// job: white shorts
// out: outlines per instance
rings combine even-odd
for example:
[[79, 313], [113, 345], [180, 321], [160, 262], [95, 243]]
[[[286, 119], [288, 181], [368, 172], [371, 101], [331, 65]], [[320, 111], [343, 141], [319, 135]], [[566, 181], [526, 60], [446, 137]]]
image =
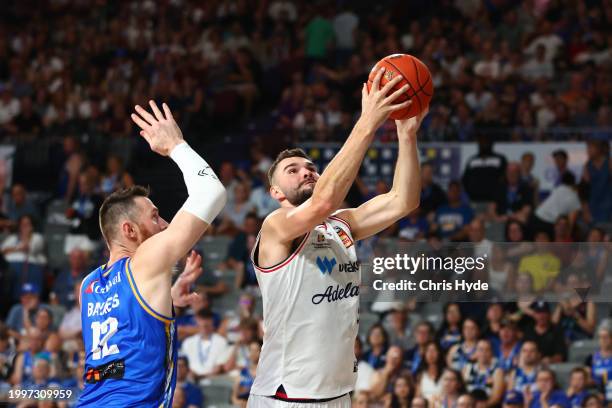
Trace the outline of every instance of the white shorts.
[[247, 408], [323, 408], [351, 408], [351, 400], [349, 394], [343, 396], [327, 402], [314, 402], [310, 403], [296, 402], [289, 402], [275, 399], [270, 397], [250, 394], [247, 404]]

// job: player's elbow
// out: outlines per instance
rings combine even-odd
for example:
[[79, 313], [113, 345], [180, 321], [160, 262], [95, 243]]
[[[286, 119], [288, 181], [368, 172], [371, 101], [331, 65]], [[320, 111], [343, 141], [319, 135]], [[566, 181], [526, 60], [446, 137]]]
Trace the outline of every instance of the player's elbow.
[[418, 208], [420, 204], [420, 195], [409, 197], [400, 197], [398, 196], [394, 198], [395, 206], [401, 218], [409, 214]]
[[313, 199], [311, 206], [311, 210], [313, 214], [314, 218], [323, 220], [329, 216], [340, 204], [336, 205], [331, 200], [323, 199]]

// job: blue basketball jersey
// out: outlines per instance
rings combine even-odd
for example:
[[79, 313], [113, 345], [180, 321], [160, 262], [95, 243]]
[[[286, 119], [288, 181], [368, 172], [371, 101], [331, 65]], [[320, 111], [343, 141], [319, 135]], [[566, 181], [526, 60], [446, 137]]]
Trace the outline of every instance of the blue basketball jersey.
[[86, 353], [85, 370], [85, 386], [79, 398], [78, 406], [129, 407], [171, 407], [176, 380], [177, 341], [174, 317], [166, 317], [154, 311], [141, 296], [135, 283], [130, 266], [130, 258], [123, 258], [109, 267], [103, 266], [90, 273], [83, 281], [80, 293], [81, 303], [82, 329]]

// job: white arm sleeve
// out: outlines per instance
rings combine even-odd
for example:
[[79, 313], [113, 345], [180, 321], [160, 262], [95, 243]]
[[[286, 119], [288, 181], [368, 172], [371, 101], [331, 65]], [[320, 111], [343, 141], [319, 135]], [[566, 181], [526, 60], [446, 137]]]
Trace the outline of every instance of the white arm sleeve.
[[189, 196], [182, 207], [183, 210], [188, 212], [210, 224], [223, 208], [226, 202], [226, 192], [224, 187], [206, 161], [198, 154], [185, 142], [175, 146], [170, 155], [182, 172]]

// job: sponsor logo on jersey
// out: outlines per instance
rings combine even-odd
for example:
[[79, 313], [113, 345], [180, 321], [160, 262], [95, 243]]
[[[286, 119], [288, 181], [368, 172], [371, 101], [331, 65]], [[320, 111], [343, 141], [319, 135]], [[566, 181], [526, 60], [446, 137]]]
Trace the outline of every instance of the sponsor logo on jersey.
[[350, 282], [348, 282], [345, 287], [340, 287], [340, 285], [332, 286], [333, 285], [328, 286], [324, 293], [317, 294], [313, 295], [311, 300], [313, 304], [317, 305], [325, 300], [329, 303], [339, 301], [345, 299], [354, 297], [359, 295], [359, 286], [354, 285]]
[[120, 302], [118, 294], [115, 295], [106, 299], [106, 301], [96, 302], [87, 302], [87, 316], [90, 317], [98, 316], [102, 316], [108, 313], [114, 309], [120, 306]]
[[321, 233], [317, 233], [317, 237], [314, 243], [313, 241], [312, 244], [315, 248], [320, 249], [327, 248], [331, 248], [331, 244], [327, 239], [325, 234]]
[[349, 273], [356, 272], [358, 271], [360, 267], [360, 262], [358, 261], [354, 261], [356, 262], [351, 262], [339, 264], [339, 272], [345, 272]]
[[322, 257], [317, 257], [316, 262], [318, 267], [320, 271], [324, 276], [327, 272], [330, 276], [332, 272], [334, 267], [337, 263], [336, 259], [334, 258], [329, 259], [326, 257], [320, 258]]
[[354, 243], [353, 241], [345, 231], [340, 227], [335, 225], [334, 229], [338, 235], [341, 240], [343, 244], [347, 249], [351, 247]]
[[98, 279], [93, 280], [86, 288], [84, 292], [86, 294], [93, 294], [91, 293], [102, 294], [107, 293], [111, 287], [121, 282], [121, 275], [117, 274], [110, 281], [109, 280], [103, 288], [100, 284], [100, 280]]
[[103, 365], [87, 369], [85, 376], [86, 383], [96, 383], [103, 380], [108, 379], [120, 379], [124, 377], [125, 369], [125, 359], [115, 360]]

